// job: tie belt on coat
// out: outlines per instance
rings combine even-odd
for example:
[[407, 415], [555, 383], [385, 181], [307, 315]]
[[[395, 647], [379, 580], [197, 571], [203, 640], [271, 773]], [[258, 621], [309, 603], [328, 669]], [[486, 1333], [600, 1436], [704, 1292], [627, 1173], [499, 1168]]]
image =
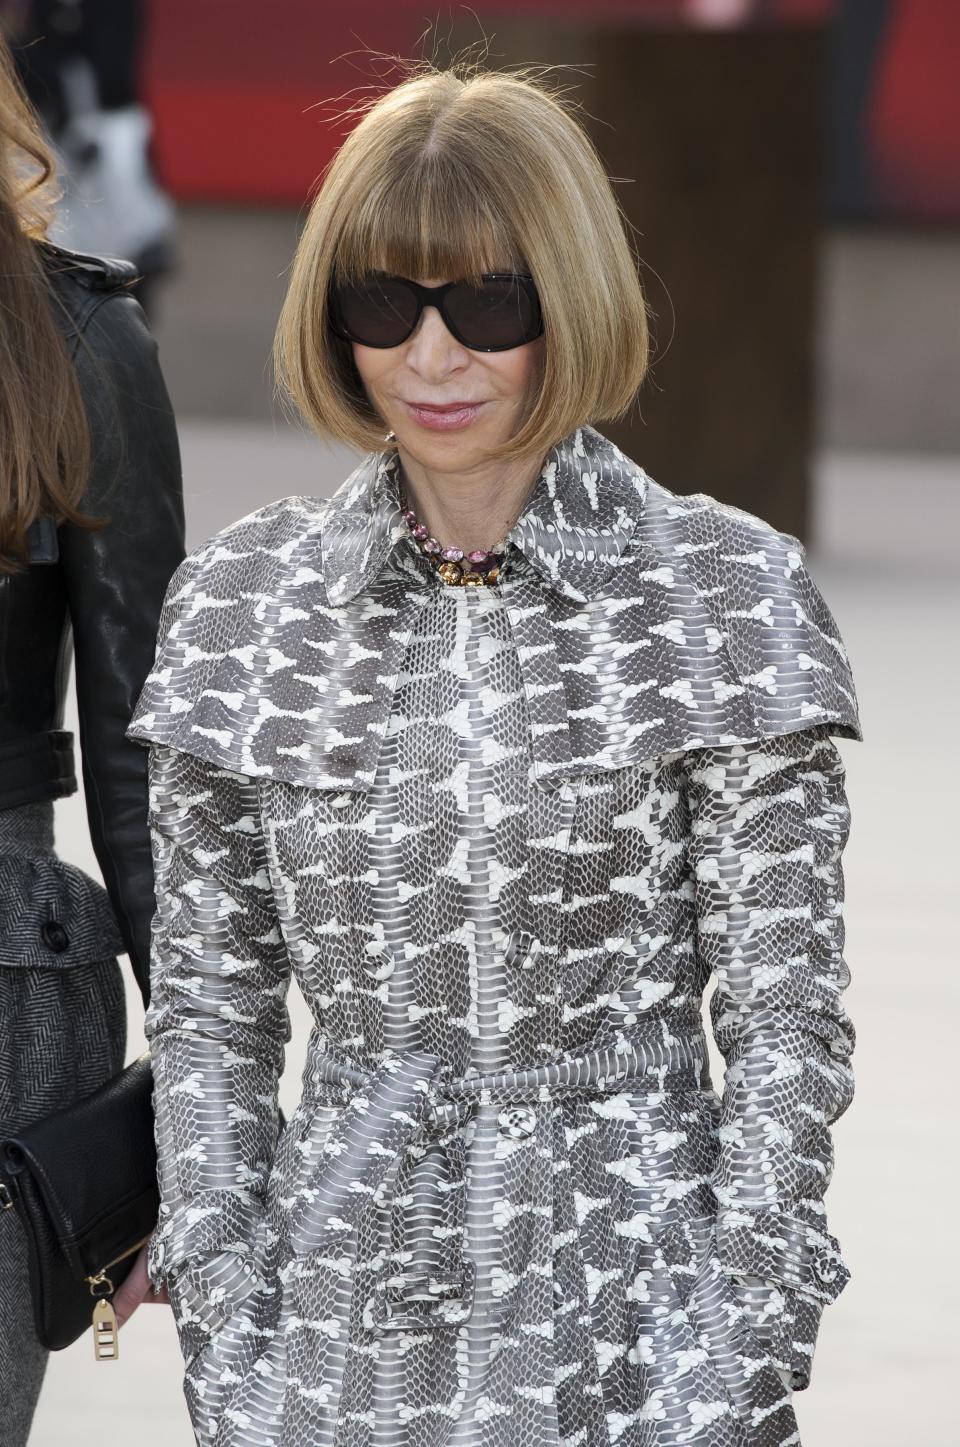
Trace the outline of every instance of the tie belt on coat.
[[435, 1129], [465, 1119], [476, 1104], [535, 1102], [552, 1097], [615, 1093], [625, 1084], [647, 1077], [651, 1089], [696, 1089], [710, 1084], [705, 1074], [706, 1044], [702, 1030], [694, 1029], [687, 1033], [662, 1036], [624, 1036], [615, 1042], [548, 1062], [497, 1073], [445, 1077], [435, 1056], [424, 1053], [399, 1054], [391, 1065], [377, 1070], [365, 1070], [341, 1061], [327, 1043], [311, 1041], [303, 1082], [303, 1103], [324, 1106], [349, 1103], [358, 1091], [368, 1096], [384, 1078], [404, 1079], [408, 1073], [404, 1064], [417, 1062], [409, 1073], [416, 1082], [413, 1093], [425, 1096], [419, 1116]]
[[[366, 1210], [388, 1203], [392, 1171], [411, 1145], [443, 1144], [462, 1186], [463, 1152], [455, 1131], [480, 1105], [502, 1105], [497, 1124], [503, 1136], [519, 1141], [536, 1133], [538, 1116], [534, 1106], [561, 1099], [615, 1094], [629, 1087], [652, 1093], [708, 1088], [706, 1044], [702, 1030], [692, 1028], [688, 1034], [630, 1037], [546, 1063], [500, 1073], [449, 1077], [435, 1055], [415, 1051], [397, 1056], [376, 1071], [363, 1070], [336, 1058], [324, 1041], [312, 1040], [304, 1077], [303, 1103], [309, 1107], [342, 1106], [334, 1126], [324, 1123], [308, 1185], [299, 1195], [288, 1222], [292, 1247], [298, 1255], [332, 1251], [354, 1232]], [[449, 1269], [410, 1270], [379, 1282], [367, 1323], [374, 1328], [419, 1329], [460, 1324], [470, 1315], [473, 1280], [472, 1265], [462, 1258]], [[448, 1190], [448, 1200], [462, 1193]]]

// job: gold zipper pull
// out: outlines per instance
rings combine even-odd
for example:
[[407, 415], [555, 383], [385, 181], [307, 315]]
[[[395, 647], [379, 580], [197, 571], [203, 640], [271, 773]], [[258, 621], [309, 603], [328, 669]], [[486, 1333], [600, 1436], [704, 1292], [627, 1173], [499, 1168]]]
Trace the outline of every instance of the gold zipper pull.
[[119, 1358], [119, 1336], [116, 1313], [109, 1300], [103, 1298], [98, 1300], [94, 1308], [92, 1320], [94, 1339], [95, 1360], [100, 1361], [108, 1360], [115, 1361]]
[[96, 1299], [92, 1319], [96, 1360], [117, 1360], [119, 1356], [119, 1331], [115, 1309], [109, 1300], [115, 1289], [111, 1280], [106, 1274], [108, 1270], [141, 1249], [150, 1239], [149, 1235], [108, 1263], [94, 1275], [85, 1277], [92, 1296]]
[[91, 1293], [96, 1299], [92, 1315], [95, 1361], [116, 1361], [119, 1357], [119, 1333], [115, 1309], [109, 1299], [114, 1290], [112, 1282], [102, 1271], [97, 1276], [88, 1278]]

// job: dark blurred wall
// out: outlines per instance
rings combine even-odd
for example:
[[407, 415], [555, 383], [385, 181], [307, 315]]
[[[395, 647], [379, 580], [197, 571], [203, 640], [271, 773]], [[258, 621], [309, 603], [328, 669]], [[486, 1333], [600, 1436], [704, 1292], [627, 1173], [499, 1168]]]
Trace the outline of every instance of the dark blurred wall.
[[660, 481], [680, 491], [705, 490], [805, 539], [808, 529], [808, 478], [814, 431], [814, 353], [819, 225], [822, 32], [814, 26], [725, 31], [557, 27], [547, 30], [500, 19], [492, 64], [511, 65], [531, 58], [569, 68], [559, 78], [575, 82], [584, 121], [616, 186], [618, 199], [632, 226], [653, 316], [654, 361], [637, 413], [604, 429]]

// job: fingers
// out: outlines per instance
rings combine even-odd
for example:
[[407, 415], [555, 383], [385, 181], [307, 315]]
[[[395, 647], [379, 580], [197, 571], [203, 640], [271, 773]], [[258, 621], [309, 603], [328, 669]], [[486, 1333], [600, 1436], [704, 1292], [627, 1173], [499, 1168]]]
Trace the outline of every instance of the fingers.
[[128, 1276], [115, 1293], [113, 1299], [113, 1306], [117, 1316], [118, 1326], [122, 1327], [133, 1315], [150, 1289], [146, 1263], [146, 1247], [140, 1251]]

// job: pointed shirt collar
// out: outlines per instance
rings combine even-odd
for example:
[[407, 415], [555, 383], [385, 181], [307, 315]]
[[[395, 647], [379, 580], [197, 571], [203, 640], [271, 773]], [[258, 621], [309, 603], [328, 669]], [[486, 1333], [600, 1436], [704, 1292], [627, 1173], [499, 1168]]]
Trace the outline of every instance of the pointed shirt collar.
[[[521, 552], [545, 584], [572, 601], [585, 602], [598, 595], [631, 538], [645, 500], [648, 479], [642, 470], [601, 434], [586, 426], [571, 434], [549, 451], [531, 496], [506, 541]], [[410, 539], [399, 501], [399, 459], [397, 451], [369, 454], [334, 495], [322, 526], [322, 566], [328, 598], [333, 605], [346, 604], [376, 579], [399, 544]]]

